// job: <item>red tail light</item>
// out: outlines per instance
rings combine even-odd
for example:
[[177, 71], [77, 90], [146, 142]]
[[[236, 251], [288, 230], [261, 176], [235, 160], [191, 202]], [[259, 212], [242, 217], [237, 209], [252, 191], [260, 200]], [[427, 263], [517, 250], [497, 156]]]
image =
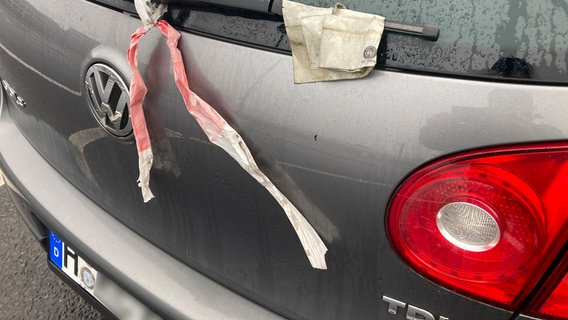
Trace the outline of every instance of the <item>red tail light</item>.
[[538, 291], [536, 296], [533, 300], [528, 312], [533, 315], [546, 317], [548, 319], [557, 319], [561, 320], [568, 319], [568, 254], [566, 254], [563, 260], [555, 269], [542, 287]]
[[390, 240], [395, 250], [414, 270], [437, 283], [468, 296], [510, 309], [517, 308], [542, 276], [568, 238], [568, 146], [550, 145], [494, 149], [467, 153], [440, 160], [421, 169], [406, 179], [391, 199], [386, 223]]

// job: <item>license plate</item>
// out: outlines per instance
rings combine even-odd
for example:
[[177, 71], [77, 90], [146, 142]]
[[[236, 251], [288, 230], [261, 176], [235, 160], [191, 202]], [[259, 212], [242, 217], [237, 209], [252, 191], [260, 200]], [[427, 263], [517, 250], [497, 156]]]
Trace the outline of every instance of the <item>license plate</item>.
[[90, 265], [69, 246], [64, 242], [54, 233], [50, 231], [49, 246], [49, 259], [71, 279], [82, 287], [87, 292], [100, 302], [112, 313], [120, 319], [161, 319], [132, 296]]
[[49, 246], [50, 248], [50, 260], [70, 278], [88, 292], [93, 296], [98, 272], [81, 258], [71, 247], [67, 245], [54, 233], [50, 232]]

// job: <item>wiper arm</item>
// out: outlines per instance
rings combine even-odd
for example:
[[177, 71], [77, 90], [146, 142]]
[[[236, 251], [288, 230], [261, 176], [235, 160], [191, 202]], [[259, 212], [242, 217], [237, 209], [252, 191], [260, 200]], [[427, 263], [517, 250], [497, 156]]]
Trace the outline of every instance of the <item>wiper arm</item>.
[[429, 25], [421, 25], [409, 24], [385, 20], [385, 30], [392, 32], [400, 33], [405, 34], [421, 37], [427, 40], [433, 41], [437, 41], [439, 37], [439, 28], [435, 26]]
[[[386, 31], [399, 33], [421, 37], [430, 41], [437, 41], [439, 36], [439, 29], [437, 26], [427, 25], [422, 25], [410, 24], [386, 20], [385, 23], [385, 29]], [[173, 4], [177, 3], [182, 4], [186, 4], [199, 3], [199, 2], [212, 4], [225, 3], [223, 4], [232, 3], [238, 3], [237, 0], [228, 1], [224, 0], [223, 1], [217, 0], [150, 0], [155, 3], [162, 3]], [[272, 11], [272, 6], [267, 10], [271, 13], [275, 13], [282, 16], [281, 10]], [[281, 9], [281, 4], [275, 8]], [[272, 4], [273, 0], [269, 3]], [[241, 7], [240, 5], [235, 7]]]

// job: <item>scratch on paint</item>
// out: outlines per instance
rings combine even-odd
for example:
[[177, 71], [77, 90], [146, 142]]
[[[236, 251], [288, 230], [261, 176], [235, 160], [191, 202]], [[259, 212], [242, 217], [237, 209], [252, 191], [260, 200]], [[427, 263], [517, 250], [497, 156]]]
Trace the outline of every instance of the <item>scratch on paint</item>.
[[76, 91], [53, 79], [49, 77], [24, 61], [11, 51], [7, 48], [0, 42], [0, 48], [1, 48], [10, 56], [22, 65], [40, 76], [49, 82], [74, 95], [78, 96], [82, 96], [80, 91]]

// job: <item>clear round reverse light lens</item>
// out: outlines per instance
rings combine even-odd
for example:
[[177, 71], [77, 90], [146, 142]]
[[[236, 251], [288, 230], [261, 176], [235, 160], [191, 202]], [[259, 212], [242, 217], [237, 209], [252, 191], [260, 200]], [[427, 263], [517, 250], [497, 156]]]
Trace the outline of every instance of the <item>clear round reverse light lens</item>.
[[474, 252], [482, 252], [492, 249], [499, 242], [500, 236], [500, 231], [499, 226], [491, 214], [479, 206], [465, 202], [452, 202], [442, 207], [439, 211], [436, 217], [436, 223], [439, 230], [446, 240], [458, 247], [462, 249]]

